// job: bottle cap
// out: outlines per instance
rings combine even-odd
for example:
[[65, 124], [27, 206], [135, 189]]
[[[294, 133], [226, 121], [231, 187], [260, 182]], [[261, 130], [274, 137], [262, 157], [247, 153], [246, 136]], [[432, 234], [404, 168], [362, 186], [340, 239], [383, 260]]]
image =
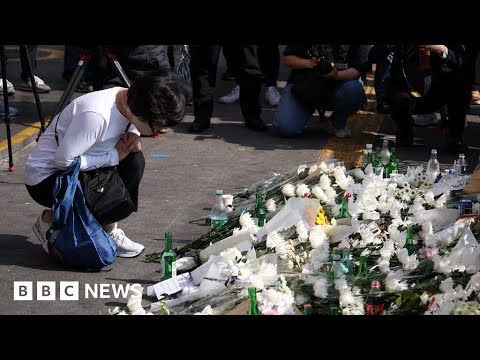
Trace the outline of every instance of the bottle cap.
[[372, 288], [380, 288], [380, 282], [376, 280], [374, 280], [373, 282], [372, 280], [371, 287]]
[[372, 147], [372, 144], [366, 144], [366, 149], [372, 149], [373, 145]]
[[216, 190], [216, 194], [219, 195], [223, 195], [223, 190]]

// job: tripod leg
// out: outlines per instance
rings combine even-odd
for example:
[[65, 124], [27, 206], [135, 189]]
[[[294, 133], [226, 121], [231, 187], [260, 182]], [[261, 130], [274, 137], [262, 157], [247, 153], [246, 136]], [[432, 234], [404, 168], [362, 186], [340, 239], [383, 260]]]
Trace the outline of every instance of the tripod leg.
[[113, 63], [115, 71], [116, 71], [117, 75], [124, 85], [128, 88], [131, 86], [131, 82], [126, 73], [116, 58], [114, 54], [110, 53], [106, 53], [105, 56]]
[[6, 57], [4, 44], [0, 46], [0, 52], [2, 72], [1, 77], [2, 75], [3, 87], [4, 91], [3, 92], [5, 112], [4, 117], [6, 128], [7, 142], [8, 146], [9, 166], [9, 171], [11, 172], [15, 171], [13, 160], [11, 139], [10, 124], [10, 117], [8, 101], [6, 71]]
[[77, 86], [85, 71], [85, 67], [88, 60], [84, 59], [81, 57], [73, 74], [61, 98], [58, 103], [52, 116], [52, 118], [62, 110], [70, 100], [73, 94], [74, 90]]
[[34, 95], [37, 109], [39, 118], [40, 118], [41, 128], [41, 132], [45, 132], [45, 122], [42, 111], [40, 99], [38, 94], [38, 90], [34, 76], [30, 58], [28, 52], [27, 45], [21, 45], [21, 51], [24, 51], [25, 58], [27, 59], [27, 64], [29, 75], [30, 80], [31, 82]]

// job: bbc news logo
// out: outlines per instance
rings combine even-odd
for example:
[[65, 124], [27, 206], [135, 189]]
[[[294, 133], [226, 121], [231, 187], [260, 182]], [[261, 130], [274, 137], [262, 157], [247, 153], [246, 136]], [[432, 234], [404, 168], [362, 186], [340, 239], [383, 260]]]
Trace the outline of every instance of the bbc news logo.
[[39, 281], [35, 283], [31, 281], [14, 281], [14, 301], [30, 301], [34, 300], [45, 301], [53, 301], [57, 300], [66, 301], [78, 301], [81, 294], [86, 299], [97, 299], [126, 298], [129, 292], [130, 288], [134, 291], [139, 291], [134, 287], [131, 288], [131, 284], [85, 284], [84, 292], [80, 293], [79, 281], [60, 281], [57, 287], [56, 281]]

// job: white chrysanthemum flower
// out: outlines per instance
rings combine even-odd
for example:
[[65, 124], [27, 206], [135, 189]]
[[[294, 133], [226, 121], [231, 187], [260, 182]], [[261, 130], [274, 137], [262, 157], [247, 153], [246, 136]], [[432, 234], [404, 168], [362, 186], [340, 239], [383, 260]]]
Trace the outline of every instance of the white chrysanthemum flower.
[[291, 246], [288, 242], [284, 241], [282, 241], [275, 246], [275, 252], [280, 258], [284, 260], [287, 259], [288, 254], [288, 250], [289, 252]]
[[322, 161], [319, 165], [319, 167], [320, 171], [325, 172], [329, 171], [328, 170], [328, 165], [324, 162]]
[[300, 241], [303, 242], [307, 241], [309, 238], [309, 231], [305, 222], [301, 220], [296, 226], [296, 232]]
[[282, 188], [282, 194], [287, 197], [295, 197], [295, 186], [289, 183], [287, 184], [285, 184]]
[[360, 255], [361, 256], [367, 256], [371, 254], [371, 251], [369, 249], [365, 249], [365, 251], [364, 249]]
[[396, 254], [399, 261], [403, 265], [403, 269], [407, 272], [410, 272], [414, 270], [418, 265], [418, 261], [416, 257], [416, 254], [412, 254], [411, 256], [408, 255], [408, 251], [405, 247], [401, 249], [397, 250]]
[[440, 287], [439, 285], [439, 290], [443, 292], [444, 293], [452, 292], [454, 291], [453, 286], [453, 279], [450, 277], [448, 277], [448, 278], [441, 282]]
[[380, 219], [380, 214], [376, 211], [367, 211], [363, 212], [363, 219], [366, 220], [376, 220]]
[[193, 315], [213, 315], [213, 311], [210, 305], [207, 305], [201, 312], [197, 312]]
[[296, 195], [299, 197], [308, 197], [310, 194], [310, 190], [308, 186], [308, 185], [301, 183], [302, 184], [298, 184], [296, 190]]
[[320, 277], [315, 283], [313, 287], [314, 291], [314, 296], [320, 298], [324, 299], [327, 298], [328, 294], [327, 285], [327, 279], [324, 278], [324, 277]]
[[233, 230], [233, 235], [235, 235], [239, 233], [240, 231], [241, 233], [241, 229], [237, 227], [236, 226]]
[[308, 303], [310, 301], [310, 297], [309, 297], [302, 293], [298, 293], [300, 294], [295, 294], [295, 303], [298, 305], [302, 305]]
[[467, 295], [468, 296], [473, 292], [478, 293], [476, 292], [480, 292], [480, 272], [478, 272], [476, 273], [470, 277], [470, 279], [465, 288]]
[[293, 306], [295, 299], [292, 292], [287, 292], [281, 291], [271, 288], [263, 291], [257, 295], [257, 299], [258, 307], [261, 313], [265, 315], [291, 315], [295, 314]]
[[120, 307], [117, 306], [112, 309], [109, 309], [109, 314], [111, 315], [115, 315], [119, 314], [121, 310], [120, 311]]
[[330, 222], [332, 226], [336, 226], [337, 224], [337, 222], [335, 218], [332, 218]]
[[274, 248], [280, 243], [285, 241], [285, 240], [282, 235], [275, 231], [271, 231], [267, 236], [266, 244], [267, 248]]
[[372, 176], [374, 175], [373, 166], [371, 163], [367, 165], [364, 171], [366, 177]]
[[401, 291], [406, 290], [409, 286], [405, 283], [400, 281], [403, 279], [403, 270], [399, 270], [395, 272], [390, 272], [388, 273], [386, 278], [385, 279], [385, 286], [388, 291]]
[[331, 205], [335, 204], [335, 199], [337, 196], [337, 194], [334, 189], [330, 187], [326, 191], [325, 189], [325, 194], [327, 197], [327, 201], [325, 202], [329, 205]]
[[435, 202], [435, 208], [439, 208], [444, 207], [446, 202], [448, 199], [448, 198], [447, 194], [444, 194], [438, 198]]
[[380, 250], [379, 252], [381, 257], [389, 258], [390, 257], [395, 253], [394, 244], [395, 243], [391, 240], [386, 240], [388, 241], [385, 241], [383, 246]]
[[388, 258], [380, 258], [378, 263], [379, 271], [382, 273], [388, 273], [390, 270], [390, 259]]
[[328, 198], [324, 192], [321, 188], [320, 186], [316, 186], [312, 188], [312, 192], [314, 196], [320, 200], [321, 202], [325, 203], [328, 199]]
[[308, 172], [308, 175], [310, 175], [316, 172], [319, 168], [319, 166], [315, 164], [312, 166], [311, 166]]
[[276, 211], [277, 207], [277, 206], [274, 199], [269, 199], [265, 204], [267, 211], [272, 212]]
[[428, 293], [425, 292], [420, 296], [421, 304], [426, 304], [429, 300], [429, 298]]
[[316, 248], [328, 244], [328, 237], [323, 230], [321, 226], [318, 225], [314, 227], [310, 233], [309, 240], [312, 247], [312, 248]]
[[321, 266], [326, 262], [328, 261], [329, 257], [330, 249], [329, 251], [329, 246], [324, 246], [311, 250], [309, 254], [311, 258], [310, 263], [313, 271], [318, 271]]
[[254, 221], [251, 217], [251, 215], [249, 212], [245, 212], [240, 216], [239, 223], [242, 228], [242, 230], [256, 225]]
[[427, 191], [425, 195], [425, 201], [427, 204], [432, 206], [435, 205], [435, 201], [433, 192], [431, 191]]
[[218, 254], [226, 261], [230, 260], [231, 261], [236, 262], [237, 260], [242, 258], [242, 255], [240, 251], [236, 248], [229, 248]]
[[438, 255], [433, 255], [432, 260], [434, 264], [434, 268], [433, 268], [435, 272], [443, 274], [448, 274], [452, 272], [453, 271], [452, 267], [448, 258], [448, 256], [443, 257]]
[[431, 222], [432, 221], [428, 221], [423, 224], [422, 225], [422, 229], [419, 233], [420, 238], [424, 241], [426, 240], [427, 236], [432, 235], [433, 233], [433, 226]]
[[322, 190], [326, 191], [331, 188], [331, 181], [328, 175], [324, 174], [320, 177], [319, 185]]

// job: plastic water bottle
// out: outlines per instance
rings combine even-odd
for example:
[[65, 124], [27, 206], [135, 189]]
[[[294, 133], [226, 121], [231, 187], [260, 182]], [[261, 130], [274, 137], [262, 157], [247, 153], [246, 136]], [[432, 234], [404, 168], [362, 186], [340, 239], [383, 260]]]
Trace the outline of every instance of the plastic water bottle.
[[366, 147], [363, 154], [362, 161], [362, 170], [364, 170], [367, 166], [368, 164], [373, 162], [372, 155], [373, 155], [372, 148], [372, 144], [366, 144]]
[[436, 148], [431, 150], [431, 155], [430, 159], [427, 164], [427, 168], [426, 170], [428, 182], [429, 181], [433, 184], [435, 180], [440, 172], [440, 165], [438, 160], [437, 159], [437, 152]]
[[466, 175], [467, 171], [467, 162], [463, 153], [460, 153], [459, 155], [458, 164], [460, 171], [459, 175]]
[[216, 199], [215, 203], [212, 208], [211, 215], [211, 227], [212, 229], [220, 227], [224, 225], [228, 220], [227, 210], [223, 200], [223, 191], [221, 190], [217, 190], [216, 193]]
[[386, 167], [390, 159], [389, 141], [386, 139], [384, 139], [383, 142], [383, 146], [381, 152], [381, 161], [384, 167]]

